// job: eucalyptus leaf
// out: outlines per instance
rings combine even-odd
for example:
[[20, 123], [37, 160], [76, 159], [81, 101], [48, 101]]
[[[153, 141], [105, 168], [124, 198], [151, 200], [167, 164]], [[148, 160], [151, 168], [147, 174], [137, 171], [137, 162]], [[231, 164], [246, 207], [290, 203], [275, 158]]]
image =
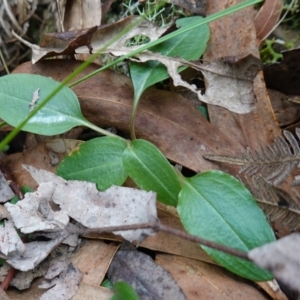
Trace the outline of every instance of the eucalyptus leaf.
[[158, 200], [168, 205], [176, 206], [178, 199], [178, 195], [181, 188], [178, 178], [173, 168], [158, 148], [157, 148], [152, 144], [144, 140], [135, 140], [131, 142], [128, 140], [128, 145], [123, 154], [123, 164], [128, 174], [139, 187], [147, 191], [156, 191]]
[[[150, 48], [149, 50], [153, 52], [157, 52], [163, 55], [173, 57], [179, 57], [188, 60], [192, 60], [199, 59], [205, 50], [209, 39], [209, 28], [207, 24], [201, 26], [178, 35], [160, 44]], [[134, 118], [140, 97], [146, 88], [169, 77], [166, 67], [157, 61], [150, 61], [142, 64], [134, 62], [130, 62], [130, 71], [134, 89], [134, 98], [132, 116]], [[176, 25], [181, 28], [193, 26], [203, 20], [203, 18], [198, 16], [179, 19], [176, 21]], [[182, 71], [184, 67], [179, 70]]]
[[[190, 179], [186, 179], [181, 190], [177, 207], [180, 218], [186, 230], [191, 234], [243, 251], [247, 252], [253, 248], [258, 247], [275, 240], [274, 234], [264, 214], [249, 191], [237, 180], [233, 177], [221, 171], [209, 171], [196, 175]], [[217, 262], [232, 272], [249, 279], [257, 281], [264, 281], [272, 279], [272, 275], [268, 271], [261, 269], [252, 263], [204, 246], [202, 248]]]
[[[18, 126], [39, 103], [61, 84], [53, 79], [33, 74], [12, 74], [0, 77], [0, 117], [6, 122], [14, 127]], [[63, 87], [59, 93], [57, 94], [26, 123], [22, 130], [44, 135], [53, 135], [63, 133], [76, 126], [81, 125], [87, 125], [88, 121], [83, 117], [77, 97], [72, 90], [67, 87]]]
[[57, 175], [58, 175], [68, 180], [79, 180], [92, 182], [96, 183], [99, 190], [105, 190], [113, 185], [121, 186], [127, 178], [127, 173], [123, 167], [122, 154], [127, 146], [125, 140], [113, 137], [99, 137], [101, 138], [96, 138], [81, 144], [68, 156], [60, 163], [57, 169]]

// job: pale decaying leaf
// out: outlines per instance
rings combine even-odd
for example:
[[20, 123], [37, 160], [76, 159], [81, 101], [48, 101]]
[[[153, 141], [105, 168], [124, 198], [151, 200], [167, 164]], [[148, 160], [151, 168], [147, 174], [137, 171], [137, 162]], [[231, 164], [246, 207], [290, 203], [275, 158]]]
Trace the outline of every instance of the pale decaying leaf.
[[[7, 227], [0, 227], [0, 240], [5, 242], [5, 245], [1, 245], [2, 257], [6, 258], [8, 263], [18, 269], [24, 271], [32, 269], [45, 259], [53, 249], [62, 243], [67, 243], [73, 247], [77, 246], [77, 237], [83, 226], [95, 229], [101, 229], [111, 226], [117, 226], [153, 222], [157, 221], [156, 202], [156, 194], [135, 189], [114, 186], [104, 192], [99, 192], [95, 184], [81, 181], [67, 181], [52, 173], [44, 170], [38, 170], [30, 166], [23, 166], [39, 184], [38, 191], [31, 193], [26, 193], [25, 199], [14, 205], [7, 203], [5, 205], [14, 224], [7, 223]], [[156, 233], [150, 229], [137, 229], [139, 230], [122, 231], [114, 232], [131, 241], [136, 240], [140, 241], [147, 236]], [[20, 229], [24, 233], [32, 233], [47, 237], [50, 241], [36, 241], [23, 244], [13, 227]], [[81, 224], [76, 225], [69, 222], [69, 216]]]
[[25, 251], [25, 247], [14, 227], [11, 221], [10, 220], [5, 222], [4, 226], [0, 226], [0, 256], [4, 258], [16, 255], [22, 255]]
[[0, 170], [0, 203], [2, 203], [6, 202], [14, 197], [14, 194], [6, 180], [2, 172]]
[[[153, 222], [157, 220], [157, 215], [155, 203], [156, 199], [156, 193], [139, 190], [130, 188], [113, 186], [103, 192], [99, 192], [94, 183], [72, 180], [68, 181], [50, 172], [42, 170], [38, 170], [30, 166], [23, 166], [39, 184], [38, 192], [43, 195], [45, 187], [49, 196], [49, 182], [54, 188], [51, 197], [53, 202], [59, 205], [62, 211], [83, 225], [89, 228], [101, 228], [111, 226], [127, 225], [131, 224]], [[116, 233], [121, 235], [126, 239], [131, 241], [143, 239], [144, 235], [151, 235], [155, 233], [150, 229], [140, 229], [132, 231], [121, 231]]]
[[50, 201], [54, 192], [55, 188], [54, 184], [48, 183], [43, 183], [41, 187], [37, 192], [31, 193], [26, 193], [23, 200], [14, 205], [6, 202], [5, 206], [10, 213], [13, 220], [14, 224], [21, 232], [26, 234], [38, 231], [55, 232], [63, 230], [69, 222], [69, 218], [67, 214], [63, 211], [53, 211], [50, 205]]
[[290, 235], [276, 241], [254, 249], [248, 253], [248, 257], [254, 262], [261, 267], [267, 269], [272, 272], [275, 277], [296, 291], [300, 292], [300, 278], [299, 274], [300, 266], [300, 261], [299, 257], [300, 249], [300, 233], [295, 233]]
[[[57, 55], [68, 54], [74, 54], [95, 53], [99, 51], [102, 53], [108, 52], [112, 49], [122, 49], [132, 51], [140, 46], [130, 47], [126, 47], [126, 42], [137, 35], [143, 35], [148, 37], [152, 41], [157, 39], [168, 29], [155, 26], [152, 22], [135, 16], [131, 16], [107, 26], [96, 26], [88, 29], [75, 31], [63, 32], [64, 33], [45, 34], [42, 38], [41, 46], [32, 44], [23, 39], [13, 32], [13, 35], [24, 44], [32, 49], [32, 62], [33, 64], [43, 58]], [[124, 32], [126, 27], [127, 32]]]
[[62, 261], [58, 261], [51, 266], [47, 272], [44, 277], [50, 281], [43, 281], [38, 287], [44, 289], [48, 288], [53, 287], [46, 292], [42, 295], [41, 300], [63, 299], [66, 300], [70, 299], [76, 294], [80, 282], [82, 277], [80, 270], [74, 267], [70, 261], [66, 260]]
[[[203, 65], [198, 63], [188, 62], [182, 59], [163, 56], [157, 53], [143, 52], [134, 60], [138, 62], [145, 62], [151, 60], [155, 60], [160, 62], [166, 66], [169, 74], [172, 77], [174, 86], [182, 86], [197, 94], [198, 99], [206, 103], [220, 106], [236, 113], [243, 114], [251, 112], [255, 107], [255, 96], [253, 90], [253, 81], [260, 68], [260, 60], [251, 55], [249, 55], [232, 63], [225, 63], [221, 60], [214, 61], [207, 65]], [[195, 85], [188, 83], [182, 79], [178, 72], [178, 69], [183, 66], [188, 66], [202, 72], [206, 80], [207, 86], [205, 94], [202, 94]], [[126, 53], [121, 50], [114, 50], [110, 52], [115, 55], [123, 55]]]
[[25, 252], [21, 254], [15, 255], [11, 257], [8, 257], [7, 262], [16, 269], [23, 271], [27, 271], [32, 269], [35, 267], [47, 257], [52, 250], [56, 247], [66, 238], [68, 234], [64, 232], [58, 235], [57, 238], [53, 239], [49, 241], [42, 241], [30, 242], [25, 244]]

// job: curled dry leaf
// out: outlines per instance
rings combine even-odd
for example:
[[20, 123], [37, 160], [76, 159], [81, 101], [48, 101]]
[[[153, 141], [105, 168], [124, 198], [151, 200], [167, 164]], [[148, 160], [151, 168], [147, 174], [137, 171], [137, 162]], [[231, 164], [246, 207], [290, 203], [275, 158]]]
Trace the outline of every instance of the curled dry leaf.
[[295, 233], [276, 241], [254, 249], [248, 253], [248, 257], [254, 262], [261, 267], [267, 269], [272, 272], [275, 277], [293, 289], [300, 292], [300, 278], [299, 274], [300, 264], [299, 256], [300, 250], [300, 233]]
[[54, 185], [50, 183], [44, 183], [42, 187], [37, 192], [31, 193], [26, 193], [25, 198], [21, 201], [14, 205], [9, 203], [5, 204], [5, 206], [10, 213], [13, 220], [14, 224], [21, 232], [26, 234], [38, 231], [55, 232], [62, 231], [66, 226], [69, 222], [69, 218], [65, 211], [53, 211], [50, 205], [51, 199], [55, 189]]
[[177, 284], [169, 272], [159, 266], [147, 255], [136, 250], [134, 246], [126, 242], [122, 246], [115, 256], [108, 271], [108, 277], [112, 282], [113, 284], [119, 281], [124, 281], [131, 285], [134, 288], [141, 300], [147, 300], [156, 299], [160, 300], [167, 299], [173, 299], [182, 300], [187, 299], [181, 289]]
[[[110, 226], [127, 225], [131, 224], [153, 222], [157, 220], [157, 214], [155, 205], [156, 195], [154, 192], [147, 192], [136, 189], [114, 186], [103, 192], [98, 191], [95, 184], [88, 182], [72, 180], [68, 181], [52, 173], [42, 170], [38, 170], [30, 166], [23, 166], [39, 184], [38, 192], [43, 195], [45, 190], [54, 203], [58, 204], [63, 212], [88, 228], [101, 228]], [[116, 234], [120, 234], [126, 239], [131, 241], [136, 240], [142, 240], [145, 235], [150, 235], [154, 234], [153, 230], [147, 229], [140, 229], [133, 231], [116, 232]], [[53, 193], [49, 192], [49, 182], [53, 187]]]
[[254, 22], [257, 35], [258, 42], [261, 43], [274, 29], [280, 17], [284, 2], [283, 0], [266, 0], [258, 13], [255, 18], [255, 22]]
[[[196, 93], [199, 99], [205, 103], [217, 105], [236, 113], [243, 114], [248, 113], [255, 108], [255, 98], [253, 90], [253, 81], [261, 67], [261, 61], [252, 55], [248, 55], [240, 59], [234, 58], [233, 62], [227, 58], [216, 60], [207, 65], [203, 65], [195, 62], [188, 62], [182, 59], [163, 56], [156, 53], [142, 52], [135, 61], [144, 62], [151, 60], [156, 60], [165, 65], [172, 80], [175, 86], [182, 86]], [[183, 66], [188, 66], [202, 72], [207, 82], [207, 88], [205, 94], [202, 94], [195, 85], [191, 85], [181, 79], [177, 69]], [[112, 51], [112, 54], [122, 55], [126, 53], [121, 50], [116, 51]]]
[[66, 300], [71, 299], [76, 293], [78, 289], [78, 286], [81, 280], [82, 275], [79, 269], [75, 268], [70, 261], [67, 260], [63, 261], [58, 261], [51, 266], [47, 272], [44, 277], [51, 281], [43, 281], [39, 286], [39, 288], [48, 288], [54, 286], [53, 288], [44, 293], [40, 299], [43, 300], [61, 299]]
[[[26, 41], [14, 34], [19, 40], [32, 49], [32, 62], [33, 64], [40, 60], [40, 59], [57, 55], [67, 55], [83, 53], [95, 53], [99, 51], [103, 52], [107, 52], [111, 49], [122, 49], [132, 51], [140, 46], [130, 47], [126, 47], [124, 43], [137, 35], [146, 35], [151, 41], [155, 40], [163, 34], [168, 28], [160, 28], [156, 26], [151, 22], [147, 20], [143, 20], [135, 16], [131, 16], [107, 26], [95, 26], [88, 29], [85, 29], [60, 33], [48, 33], [43, 35], [40, 46], [32, 44]], [[129, 31], [124, 34], [123, 31], [126, 27]]]

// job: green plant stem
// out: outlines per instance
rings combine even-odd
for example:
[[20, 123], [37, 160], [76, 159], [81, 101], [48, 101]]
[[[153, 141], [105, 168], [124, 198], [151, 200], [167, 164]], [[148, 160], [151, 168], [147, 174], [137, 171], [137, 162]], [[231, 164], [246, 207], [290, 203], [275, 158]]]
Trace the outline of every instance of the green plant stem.
[[229, 14], [237, 11], [252, 5], [262, 2], [264, 0], [247, 0], [231, 7], [225, 9], [220, 12], [215, 13], [205, 18], [200, 22], [190, 27], [181, 28], [154, 41], [148, 43], [131, 52], [116, 59], [99, 69], [83, 77], [70, 85], [72, 87], [111, 67], [118, 63], [119, 63], [128, 58], [130, 58], [140, 53], [145, 50], [147, 50], [152, 47], [157, 45], [178, 35], [181, 34], [210, 22], [216, 20]]
[[111, 132], [101, 128], [87, 121], [85, 123], [83, 120], [82, 125], [87, 127], [106, 136], [109, 136], [118, 138], [125, 141], [125, 139], [113, 133], [111, 133]]
[[[140, 17], [137, 21], [130, 25], [125, 28], [101, 49], [96, 53], [92, 55], [78, 67], [60, 83], [60, 85], [55, 89], [32, 110], [23, 121], [0, 142], [0, 151], [19, 133], [24, 125], [42, 108], [65, 86], [91, 64], [97, 57], [100, 53], [116, 40], [117, 40], [123, 35], [144, 20]], [[92, 124], [86, 121], [85, 125], [93, 129], [97, 128], [97, 131], [103, 134], [107, 135], [111, 135], [113, 134]]]
[[[226, 9], [221, 12], [216, 13], [209, 16], [202, 21], [189, 28], [182, 28], [162, 37], [157, 40], [144, 45], [137, 49], [115, 60], [103, 67], [95, 71], [75, 82], [70, 85], [70, 88], [81, 82], [113, 66], [118, 63], [139, 53], [163, 42], [177, 35], [212, 21], [249, 6], [264, 1], [262, 0], [247, 0]], [[73, 79], [89, 66], [98, 55], [112, 43], [125, 33], [142, 21], [144, 19], [139, 18], [136, 22], [129, 26], [125, 28], [114, 38], [101, 49], [96, 53], [92, 55], [88, 60], [84, 62], [62, 81], [60, 85], [54, 90], [30, 112], [26, 118], [12, 131], [0, 142], [0, 150], [2, 150], [18, 133], [22, 128], [38, 111], [40, 109], [46, 105], [51, 99], [54, 96], [66, 85]]]

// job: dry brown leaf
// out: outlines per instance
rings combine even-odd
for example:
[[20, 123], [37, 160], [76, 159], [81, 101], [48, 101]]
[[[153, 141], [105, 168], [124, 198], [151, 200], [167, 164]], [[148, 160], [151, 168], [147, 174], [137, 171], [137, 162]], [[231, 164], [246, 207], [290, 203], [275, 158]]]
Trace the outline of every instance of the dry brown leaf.
[[[238, 59], [231, 63], [224, 62], [225, 60], [218, 59], [205, 66], [199, 63], [193, 62], [188, 62], [178, 58], [173, 58], [164, 56], [157, 53], [152, 53], [147, 51], [139, 54], [137, 59], [132, 59], [138, 62], [145, 62], [151, 60], [156, 60], [165, 65], [171, 78], [173, 79], [174, 86], [182, 86], [196, 93], [199, 99], [200, 100], [206, 103], [220, 106], [236, 113], [243, 114], [251, 112], [255, 107], [255, 96], [253, 92], [253, 81], [261, 67], [261, 63], [259, 59], [251, 55]], [[207, 87], [204, 95], [195, 85], [194, 85], [182, 80], [181, 76], [179, 75], [178, 70], [182, 66], [188, 66], [202, 72], [205, 78]], [[123, 51], [110, 51], [114, 54], [119, 53], [126, 54]]]
[[91, 0], [87, 1], [75, 0], [67, 0], [64, 10], [63, 21], [64, 27], [64, 31], [68, 31], [82, 29], [100, 25], [102, 17], [101, 0]]
[[0, 298], [3, 300], [11, 300], [11, 298], [9, 298], [5, 291], [2, 289], [0, 289]]
[[143, 253], [136, 250], [134, 246], [126, 242], [121, 247], [115, 256], [111, 264], [107, 274], [108, 277], [113, 284], [119, 281], [124, 281], [131, 285], [137, 293], [141, 300], [148, 300], [155, 299], [159, 300], [170, 299], [184, 300], [186, 298], [180, 287], [176, 283], [171, 275], [161, 267], [155, 264], [151, 257]]
[[277, 23], [280, 17], [284, 2], [283, 0], [266, 0], [261, 8], [255, 18], [255, 22], [254, 22], [257, 35], [257, 39], [259, 44], [271, 33], [276, 26]]
[[[140, 102], [136, 122], [136, 133], [138, 137], [146, 139], [156, 144], [169, 159], [197, 172], [217, 168], [213, 164], [202, 158], [202, 154], [215, 153], [225, 150], [229, 155], [242, 152], [244, 148], [239, 142], [227, 138], [228, 131], [222, 131], [209, 123], [189, 101], [178, 94], [154, 89], [150, 89], [143, 94]], [[114, 127], [124, 131], [129, 131], [129, 125], [132, 106], [133, 93], [132, 84], [129, 78], [111, 71], [107, 70], [74, 87], [73, 90], [79, 98], [83, 113], [89, 121], [99, 126]], [[81, 63], [73, 61], [52, 60], [40, 62], [34, 65], [27, 63], [16, 69], [14, 73], [28, 73], [44, 75], [60, 81]], [[96, 66], [92, 65], [82, 73], [80, 77], [96, 70]], [[13, 164], [12, 157], [9, 164]], [[222, 149], [219, 148], [222, 142]]]
[[17, 153], [6, 156], [1, 162], [3, 164], [7, 166], [13, 176], [16, 183], [20, 186], [26, 185], [35, 190], [37, 189], [38, 185], [34, 179], [30, 176], [28, 176], [28, 172], [22, 168], [22, 164], [27, 164], [33, 166], [37, 168], [46, 170], [51, 172], [55, 172], [56, 167], [61, 160], [71, 151], [79, 144], [83, 142], [78, 140], [62, 139], [56, 139], [54, 140], [48, 140], [41, 142], [36, 146], [21, 153]]
[[[164, 253], [178, 255], [209, 263], [216, 264], [199, 245], [189, 241], [182, 242], [182, 239], [174, 235], [168, 234], [160, 230], [156, 235], [150, 236], [138, 245], [141, 247]], [[159, 208], [161, 203], [157, 203], [158, 207], [158, 217], [161, 223], [163, 224], [179, 230], [184, 231], [182, 224], [178, 216], [175, 216], [168, 212]], [[105, 233], [88, 233], [84, 235], [85, 238], [98, 239], [110, 240], [115, 241], [123, 241], [120, 237]]]
[[78, 268], [81, 272], [83, 276], [82, 281], [83, 283], [94, 286], [100, 286], [106, 274], [110, 264], [116, 252], [119, 247], [119, 245], [115, 243], [110, 243], [108, 244], [102, 241], [98, 240], [97, 241], [91, 240], [86, 240], [81, 248], [72, 256], [71, 260], [74, 266]]
[[[69, 55], [81, 53], [95, 53], [99, 51], [104, 52], [108, 52], [112, 49], [123, 49], [132, 51], [140, 46], [129, 47], [125, 47], [126, 41], [137, 35], [145, 35], [152, 41], [157, 39], [168, 29], [155, 26], [152, 22], [135, 16], [130, 16], [110, 25], [102, 26], [95, 26], [88, 29], [84, 29], [60, 33], [48, 33], [43, 35], [40, 46], [35, 45], [28, 42], [19, 37], [14, 33], [15, 37], [32, 49], [32, 62], [35, 63], [43, 58], [59, 55]], [[124, 33], [120, 34], [125, 28], [131, 28], [125, 35]], [[116, 37], [120, 37], [117, 40]]]
[[268, 91], [274, 112], [275, 114], [280, 127], [282, 128], [295, 123], [300, 120], [300, 109], [299, 104], [294, 103], [289, 101], [290, 97], [278, 91], [274, 90], [268, 89]]
[[250, 282], [243, 280], [220, 267], [191, 259], [185, 258], [178, 256], [157, 254], [156, 257], [156, 262], [169, 271], [182, 289], [186, 295], [187, 299], [192, 300], [204, 299], [209, 300], [243, 300], [254, 299], [258, 300], [269, 299], [262, 293], [252, 286]]
[[[262, 145], [270, 144], [281, 133], [273, 113], [261, 72], [260, 72], [254, 81], [254, 91], [257, 100], [256, 105], [256, 109], [249, 114], [237, 115], [217, 106], [208, 106], [210, 121], [231, 139], [237, 142], [243, 144], [245, 148], [258, 149]], [[212, 61], [220, 57], [233, 56], [244, 56], [248, 54], [252, 54], [257, 57], [259, 57], [256, 41], [256, 34], [253, 22], [255, 14], [254, 7], [249, 7], [215, 21], [209, 24], [211, 34], [204, 60]], [[238, 0], [226, 0], [222, 1], [216, 0], [211, 0], [206, 13], [210, 14], [221, 11], [225, 8], [241, 2]]]
[[[102, 9], [101, 0], [91, 0], [87, 1], [77, 0], [67, 0], [64, 10], [63, 21], [63, 27], [64, 31], [78, 30], [92, 27], [101, 25], [102, 15]], [[88, 58], [88, 54], [82, 54], [75, 57], [80, 60], [85, 60]]]
[[81, 282], [78, 289], [77, 293], [73, 296], [72, 300], [92, 300], [90, 299], [97, 300], [109, 300], [113, 297], [114, 293], [112, 290], [99, 286], [89, 285], [82, 282]]
[[300, 233], [295, 233], [271, 243], [265, 245], [261, 247], [256, 248], [252, 250], [248, 253], [248, 257], [254, 262], [261, 267], [271, 271], [276, 278], [284, 283], [296, 291], [300, 292], [300, 275], [299, 277], [300, 263], [299, 257], [300, 249]]

